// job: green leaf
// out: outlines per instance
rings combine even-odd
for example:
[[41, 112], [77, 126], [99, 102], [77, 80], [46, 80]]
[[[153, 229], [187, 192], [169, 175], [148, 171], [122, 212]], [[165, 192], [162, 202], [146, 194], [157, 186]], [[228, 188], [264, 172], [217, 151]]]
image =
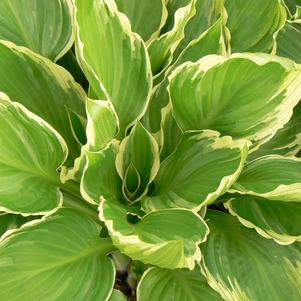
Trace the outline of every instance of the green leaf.
[[105, 95], [107, 99], [112, 102], [119, 119], [120, 125], [120, 135], [124, 136], [127, 128], [143, 115], [146, 109], [152, 86], [152, 77], [150, 64], [146, 48], [142, 39], [131, 31], [130, 23], [124, 15], [118, 12], [115, 2], [111, 0], [76, 0], [76, 46], [77, 56], [93, 89], [100, 99]]
[[248, 164], [243, 170], [237, 181], [230, 190], [230, 192], [237, 192], [241, 194], [247, 194], [261, 197], [272, 200], [279, 200], [285, 202], [300, 202], [301, 184], [301, 175], [300, 171], [301, 167], [301, 160], [293, 157], [286, 157], [275, 155], [269, 155], [256, 159]]
[[8, 40], [20, 46], [24, 46], [50, 59], [55, 61], [65, 54], [72, 45], [74, 40], [72, 24], [73, 12], [73, 5], [71, 0], [0, 0], [0, 40]]
[[[132, 185], [130, 186], [137, 188], [133, 190], [125, 184], [125, 193], [130, 201], [143, 196], [147, 191], [148, 185], [152, 182], [156, 175], [160, 166], [159, 151], [158, 146], [155, 140], [148, 131], [144, 128], [140, 122], [137, 122], [131, 131], [131, 132], [121, 143], [116, 159], [116, 166], [119, 176], [127, 183], [136, 183], [136, 185]], [[133, 179], [127, 178], [131, 176], [138, 177], [138, 182]], [[132, 172], [135, 171], [136, 175]]]
[[245, 196], [237, 195], [229, 200], [224, 206], [229, 210], [231, 214], [237, 217], [242, 224], [249, 228], [253, 228], [261, 235], [267, 238], [273, 238], [278, 244], [290, 244], [296, 241], [301, 241], [301, 221], [300, 217], [301, 213], [301, 204], [294, 202], [272, 201], [259, 197], [244, 195]]
[[[219, 19], [217, 22], [199, 37], [191, 42], [183, 51], [176, 61], [169, 68], [166, 72], [168, 76], [175, 68], [188, 61], [194, 62], [207, 55], [212, 54], [216, 54], [225, 55], [226, 53], [225, 45], [223, 35], [224, 27], [223, 20]], [[157, 133], [160, 131], [162, 119], [162, 109], [167, 106], [169, 102], [168, 85], [168, 77], [166, 76], [162, 82], [154, 88], [146, 115], [143, 118], [143, 122], [152, 133]]]
[[254, 144], [252, 150], [270, 139], [284, 124], [288, 122], [293, 112], [293, 108], [299, 102], [301, 91], [301, 68], [291, 61], [267, 54], [236, 54], [227, 58], [213, 55], [207, 56], [195, 63], [186, 63], [177, 68], [170, 77], [170, 95], [173, 107], [175, 119], [182, 130], [192, 130], [211, 129], [219, 131], [223, 135], [229, 135], [235, 138], [249, 139]]
[[44, 121], [29, 111], [19, 103], [11, 102], [5, 94], [0, 93], [0, 138], [1, 142], [0, 157], [0, 210], [7, 212], [18, 213], [25, 215], [39, 215], [51, 212], [62, 204], [62, 196], [57, 186], [60, 182], [57, 170], [64, 162], [67, 156], [67, 147], [64, 141], [59, 134]]
[[195, 7], [196, 12], [194, 16], [188, 21], [184, 31], [184, 36], [175, 52], [175, 57], [177, 57], [190, 43], [192, 40], [199, 39], [201, 35], [209, 29], [220, 17], [223, 13], [224, 7], [224, 0], [197, 0]]
[[81, 181], [81, 193], [86, 200], [91, 203], [95, 204], [99, 204], [100, 200], [103, 198], [109, 199], [117, 202], [123, 200], [123, 196], [121, 188], [122, 186], [122, 182], [119, 176], [115, 167], [115, 162], [116, 156], [118, 149], [118, 145], [114, 142], [104, 149], [98, 152], [87, 152], [86, 157], [86, 162], [83, 174]]
[[28, 223], [19, 230], [6, 237], [0, 244], [0, 300], [30, 301], [35, 300], [64, 300], [85, 301], [107, 300], [112, 292], [115, 275], [113, 263], [106, 255], [114, 249], [109, 238], [103, 239], [99, 238], [100, 226], [85, 215], [75, 210], [63, 208], [53, 215], [38, 221]]
[[70, 125], [73, 135], [73, 136], [78, 143], [78, 144], [82, 145], [86, 144], [87, 140], [86, 134], [85, 131], [87, 125], [87, 121], [86, 119], [67, 107], [66, 109], [67, 109]]
[[[79, 156], [75, 160], [73, 166], [69, 168], [63, 167], [61, 171], [61, 181], [64, 183], [69, 180], [75, 180], [80, 182], [83, 174], [86, 163], [86, 156], [88, 152], [96, 153], [102, 150], [110, 144], [116, 135], [118, 131], [119, 122], [113, 107], [110, 101], [93, 100], [87, 97], [86, 102], [87, 121], [85, 137], [86, 137], [86, 144], [81, 147], [81, 152]], [[86, 198], [87, 197], [84, 191], [83, 192]], [[91, 198], [86, 199], [91, 201]], [[98, 204], [98, 198], [97, 201]]]
[[276, 51], [277, 55], [286, 57], [293, 60], [297, 63], [301, 63], [301, 19], [294, 21], [287, 21], [284, 26], [279, 32], [276, 39]]
[[168, 301], [223, 301], [223, 299], [208, 285], [206, 280], [200, 271], [199, 267], [197, 267], [192, 271], [181, 269], [170, 270], [154, 267], [152, 267], [145, 272], [138, 285], [137, 292], [138, 301], [149, 301], [153, 300]]
[[202, 250], [203, 258], [201, 264], [203, 270], [211, 287], [220, 293], [225, 300], [234, 301], [280, 301], [287, 300], [288, 296], [290, 301], [299, 301], [301, 297], [301, 243], [296, 243], [289, 246], [282, 246], [277, 244], [271, 240], [259, 236], [256, 232], [241, 225], [237, 219], [228, 214], [218, 211], [209, 211], [207, 215], [210, 232], [207, 240], [202, 246]]
[[88, 98], [86, 103], [87, 117], [87, 126], [86, 130], [87, 140], [87, 148], [91, 151], [98, 151], [104, 148], [107, 144], [111, 142], [116, 135], [118, 131], [118, 119], [112, 105], [109, 101], [105, 101], [93, 100]]
[[79, 145], [74, 137], [70, 126], [68, 112], [66, 107], [81, 116], [85, 116], [85, 109], [84, 102], [86, 97], [83, 90], [73, 79], [69, 73], [59, 66], [25, 48], [14, 46], [11, 42], [0, 41], [0, 91], [4, 92], [14, 101], [22, 103], [25, 107], [45, 120], [59, 132], [65, 140], [68, 146], [70, 156], [74, 159], [79, 155]]
[[151, 197], [143, 198], [143, 207], [148, 211], [160, 208], [168, 208], [179, 207], [192, 209], [197, 211], [203, 206], [211, 203], [230, 188], [236, 180], [242, 170], [247, 154], [248, 147], [246, 141], [233, 141], [230, 136], [221, 137], [218, 132], [208, 130], [206, 131], [193, 131], [185, 132], [180, 143], [175, 151], [162, 162], [157, 176], [155, 179], [155, 190]]
[[280, 1], [276, 0], [263, 1], [261, 0], [225, 0], [225, 6], [228, 16], [227, 26], [230, 31], [231, 39], [230, 43], [232, 52], [269, 52], [272, 50], [274, 42], [274, 35], [281, 29], [285, 22], [286, 18], [286, 12]]
[[137, 33], [142, 37], [144, 41], [147, 41], [154, 38], [159, 35], [160, 30], [164, 24], [166, 20], [167, 16], [167, 11], [165, 5], [166, 0], [151, 0], [153, 1], [145, 0], [115, 0], [119, 10], [125, 14], [129, 19], [131, 24], [132, 30]]
[[192, 17], [195, 13], [195, 6], [196, 0], [192, 0], [189, 4], [185, 6], [180, 8], [176, 11], [175, 16], [174, 24], [172, 29], [151, 42], [148, 47], [148, 50], [151, 62], [152, 70], [153, 74], [157, 74], [164, 71], [172, 61], [174, 52], [181, 41], [184, 37], [184, 29], [187, 23]]
[[198, 245], [205, 240], [208, 233], [206, 225], [200, 216], [195, 213], [185, 209], [168, 209], [155, 211], [146, 215], [137, 223], [133, 224], [128, 221], [128, 211], [120, 205], [114, 202], [104, 200], [99, 207], [100, 215], [100, 219], [104, 221], [114, 244], [121, 252], [129, 256], [134, 260], [139, 260], [146, 264], [152, 264], [160, 267], [173, 269], [176, 268], [186, 268], [193, 269], [195, 265], [195, 261], [200, 261], [200, 255]]
[[123, 293], [115, 289], [114, 289], [108, 301], [127, 301], [127, 300]]
[[192, 0], [167, 0], [165, 1], [168, 14], [167, 19], [164, 26], [161, 31], [161, 34], [163, 34], [171, 30], [174, 25], [176, 11], [182, 7], [187, 6], [190, 2]]
[[256, 158], [267, 155], [274, 154], [289, 156], [296, 155], [300, 151], [301, 147], [301, 102], [299, 102], [297, 106], [294, 108], [292, 117], [287, 124], [285, 124], [283, 128], [279, 129], [273, 137], [268, 141], [262, 145], [261, 145], [259, 149], [252, 153], [248, 158], [249, 161]]
[[301, 6], [301, 0], [283, 0], [284, 3], [289, 10], [292, 15], [294, 15], [296, 11], [296, 6], [298, 6], [296, 5]]
[[23, 217], [22, 215], [8, 214], [4, 213], [0, 213], [0, 237], [8, 231], [10, 231], [19, 228], [25, 223], [32, 220], [32, 218], [30, 217]]

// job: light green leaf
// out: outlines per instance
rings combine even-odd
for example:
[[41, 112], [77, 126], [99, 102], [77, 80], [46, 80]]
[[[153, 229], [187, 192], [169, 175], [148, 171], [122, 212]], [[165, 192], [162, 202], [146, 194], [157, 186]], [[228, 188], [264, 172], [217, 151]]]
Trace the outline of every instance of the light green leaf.
[[75, 210], [63, 208], [53, 215], [36, 222], [31, 222], [23, 226], [21, 230], [16, 231], [0, 242], [0, 300], [28, 301], [39, 300], [61, 300], [88, 301], [107, 300], [112, 292], [115, 275], [113, 263], [106, 255], [114, 249], [109, 238], [103, 239], [99, 238], [101, 227], [85, 215]]
[[241, 225], [236, 218], [228, 214], [218, 211], [209, 211], [207, 215], [210, 232], [207, 241], [201, 246], [203, 257], [201, 264], [203, 270], [211, 287], [220, 293], [225, 300], [232, 301], [280, 301], [287, 300], [288, 296], [290, 301], [299, 301], [301, 297], [301, 243], [296, 243], [289, 246], [281, 246], [271, 240], [259, 236], [256, 232]]
[[148, 211], [163, 208], [168, 208], [179, 207], [192, 209], [197, 211], [203, 206], [211, 203], [230, 188], [236, 180], [242, 170], [247, 154], [248, 149], [246, 141], [233, 141], [230, 136], [221, 137], [218, 132], [208, 130], [206, 131], [193, 131], [185, 132], [180, 143], [175, 151], [161, 163], [160, 169], [155, 180], [155, 189], [151, 197], [143, 198], [143, 207]]
[[170, 77], [170, 95], [173, 107], [175, 119], [182, 130], [190, 130], [213, 129], [218, 131], [223, 135], [229, 135], [235, 138], [247, 139], [254, 143], [252, 150], [270, 139], [284, 124], [288, 122], [293, 112], [294, 106], [298, 103], [301, 93], [301, 68], [291, 61], [268, 54], [236, 54], [227, 58], [220, 56], [209, 55], [195, 63], [186, 63], [177, 68]]
[[195, 261], [199, 261], [201, 255], [199, 251], [198, 245], [205, 240], [208, 233], [206, 225], [200, 216], [195, 213], [185, 209], [168, 209], [155, 211], [145, 215], [137, 224], [131, 224], [127, 219], [128, 211], [120, 205], [114, 202], [104, 200], [99, 207], [100, 215], [100, 219], [104, 221], [114, 244], [123, 253], [129, 256], [134, 260], [139, 260], [146, 264], [152, 264], [160, 267], [173, 269], [176, 268], [186, 268], [193, 269], [195, 265]]
[[[129, 200], [134, 200], [143, 196], [147, 191], [148, 185], [152, 182], [156, 175], [160, 166], [159, 151], [157, 143], [148, 131], [144, 128], [140, 122], [137, 122], [135, 126], [132, 128], [131, 132], [121, 143], [116, 159], [116, 168], [118, 173], [125, 183], [125, 190], [125, 194]], [[127, 184], [133, 184], [131, 185], [126, 185]]]
[[238, 195], [230, 199], [225, 205], [232, 215], [236, 216], [242, 224], [249, 228], [253, 228], [261, 235], [266, 238], [273, 238], [278, 244], [290, 244], [296, 241], [301, 241], [301, 204], [294, 202], [270, 201], [266, 199], [254, 196], [243, 195], [245, 196]]
[[87, 115], [87, 127], [86, 131], [87, 139], [87, 148], [91, 151], [98, 151], [102, 149], [109, 143], [110, 143], [117, 133], [118, 131], [118, 119], [112, 105], [109, 101], [101, 101], [97, 100], [87, 99], [86, 105]]
[[200, 271], [199, 267], [197, 267], [192, 271], [181, 269], [170, 270], [154, 267], [152, 267], [145, 272], [138, 285], [137, 292], [138, 301], [149, 301], [153, 300], [168, 301], [223, 301], [223, 299], [208, 285], [206, 280]]
[[[197, 0], [195, 7], [196, 12], [194, 16], [188, 21], [184, 31], [184, 36], [175, 52], [175, 57], [177, 57], [190, 43], [192, 40], [199, 39], [201, 35], [211, 27], [220, 17], [224, 12], [224, 0]], [[223, 19], [226, 19], [225, 15]]]
[[145, 0], [115, 0], [119, 10], [125, 14], [129, 18], [132, 28], [132, 30], [137, 33], [142, 37], [144, 41], [147, 41], [154, 38], [158, 36], [160, 31], [166, 20], [167, 16], [167, 11], [165, 5], [166, 0], [151, 0], [153, 1]]
[[300, 151], [301, 147], [301, 102], [299, 102], [297, 106], [294, 108], [292, 116], [288, 123], [284, 125], [284, 127], [278, 130], [274, 136], [270, 140], [265, 143], [257, 150], [251, 154], [248, 158], [249, 161], [256, 158], [267, 155], [274, 154], [289, 156], [296, 155]]
[[132, 32], [128, 19], [122, 14], [118, 12], [115, 2], [111, 0], [76, 0], [76, 46], [77, 56], [93, 89], [101, 100], [104, 94], [113, 104], [119, 119], [120, 125], [120, 136], [124, 136], [127, 128], [143, 115], [146, 109], [152, 86], [152, 77], [150, 64], [146, 48], [140, 36]]
[[91, 203], [95, 204], [99, 204], [101, 198], [109, 199], [117, 202], [123, 200], [123, 196], [121, 188], [122, 184], [121, 178], [119, 176], [115, 167], [115, 162], [116, 156], [118, 149], [118, 145], [114, 142], [104, 149], [98, 152], [87, 152], [86, 157], [86, 162], [83, 174], [81, 181], [81, 193], [86, 200]]
[[286, 57], [293, 60], [297, 63], [301, 63], [301, 19], [294, 21], [287, 21], [284, 26], [279, 32], [276, 39], [276, 51], [277, 55]]
[[62, 196], [57, 186], [60, 182], [57, 170], [64, 162], [67, 156], [67, 147], [64, 141], [59, 134], [44, 121], [29, 111], [19, 103], [11, 102], [5, 94], [0, 93], [0, 139], [1, 143], [0, 156], [0, 210], [7, 212], [20, 213], [25, 216], [30, 214], [39, 215], [52, 212], [62, 204]]
[[256, 159], [248, 164], [243, 170], [240, 176], [229, 192], [237, 192], [241, 194], [247, 194], [261, 197], [273, 200], [279, 200], [285, 202], [300, 202], [301, 200], [300, 196], [301, 190], [301, 160], [293, 157], [286, 157], [275, 155], [269, 155]]
[[86, 97], [83, 90], [63, 68], [36, 54], [25, 48], [15, 46], [11, 43], [3, 41], [0, 44], [0, 90], [8, 95], [11, 100], [20, 102], [28, 109], [42, 118], [55, 128], [62, 136], [65, 140], [68, 146], [70, 156], [74, 159], [79, 155], [79, 146], [77, 142], [73, 137], [72, 130], [68, 121], [69, 117], [66, 107], [82, 116], [86, 115], [84, 103]]
[[4, 213], [0, 213], [0, 237], [8, 231], [13, 230], [19, 228], [25, 223], [32, 220], [32, 218], [30, 217], [24, 217], [21, 215], [10, 214]]
[[127, 300], [123, 293], [115, 289], [114, 289], [108, 301], [127, 301]]
[[55, 61], [65, 54], [72, 45], [74, 40], [72, 24], [73, 12], [73, 5], [71, 0], [0, 0], [0, 40], [8, 40], [20, 46], [24, 46], [50, 59]]
[[189, 4], [185, 6], [180, 8], [176, 11], [175, 16], [174, 24], [172, 29], [151, 42], [148, 47], [148, 50], [150, 57], [152, 69], [153, 74], [157, 74], [164, 71], [172, 61], [173, 57], [173, 54], [180, 42], [184, 37], [184, 29], [187, 23], [192, 17], [195, 13], [195, 6], [196, 0], [192, 0]]
[[225, 6], [228, 16], [227, 27], [229, 28], [231, 35], [231, 48], [232, 52], [269, 52], [272, 50], [274, 41], [274, 35], [281, 29], [285, 22], [286, 18], [286, 11], [282, 4], [277, 0], [261, 1], [263, 0], [225, 0]]
[[[226, 53], [225, 45], [223, 35], [224, 27], [222, 18], [218, 20], [218, 21], [198, 38], [192, 41], [184, 50], [173, 65], [169, 67], [166, 73], [168, 75], [183, 63], [188, 61], [193, 62], [197, 61], [204, 56], [211, 54], [216, 54], [225, 55]], [[167, 106], [169, 102], [168, 85], [168, 77], [166, 76], [162, 82], [154, 88], [146, 115], [143, 118], [143, 122], [152, 133], [157, 133], [160, 131], [162, 119], [162, 109]]]

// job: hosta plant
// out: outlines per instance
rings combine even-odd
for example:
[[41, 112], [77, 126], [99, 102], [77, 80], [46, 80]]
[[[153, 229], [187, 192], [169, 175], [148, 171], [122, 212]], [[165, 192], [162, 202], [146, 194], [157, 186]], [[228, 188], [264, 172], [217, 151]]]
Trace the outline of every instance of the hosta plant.
[[1, 301], [120, 301], [124, 300], [157, 301], [301, 301], [301, 161], [298, 157], [301, 145], [301, 8], [298, 0], [17, 0], [0, 0], [0, 297]]

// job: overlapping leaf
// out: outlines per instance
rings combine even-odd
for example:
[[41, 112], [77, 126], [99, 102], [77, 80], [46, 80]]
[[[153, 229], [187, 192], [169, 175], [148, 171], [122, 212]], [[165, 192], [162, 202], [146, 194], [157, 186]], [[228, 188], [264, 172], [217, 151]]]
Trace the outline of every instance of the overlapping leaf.
[[0, 300], [30, 301], [35, 300], [62, 300], [86, 301], [107, 300], [112, 292], [115, 274], [113, 263], [106, 255], [114, 249], [110, 239], [99, 239], [100, 226], [83, 213], [70, 209], [60, 209], [56, 214], [36, 222], [31, 222], [22, 227], [19, 231], [12, 233], [0, 242]]
[[237, 181], [230, 190], [230, 192], [235, 192], [257, 196], [272, 200], [280, 200], [284, 202], [301, 202], [300, 194], [301, 192], [301, 175], [300, 171], [301, 167], [301, 160], [293, 157], [286, 157], [274, 155], [262, 157], [251, 162], [245, 167]]
[[197, 267], [192, 271], [183, 269], [179, 270], [178, 269], [172, 270], [157, 268], [149, 268], [144, 274], [137, 289], [138, 301], [154, 300], [167, 301], [175, 301], [179, 300], [184, 301], [223, 301], [223, 299], [208, 285], [206, 280], [201, 273], [199, 267]]
[[8, 40], [20, 46], [24, 46], [50, 59], [55, 61], [68, 51], [74, 41], [72, 24], [73, 12], [73, 7], [72, 0], [2, 0], [0, 3], [0, 40]]
[[81, 192], [85, 199], [91, 203], [98, 204], [101, 198], [109, 199], [117, 202], [123, 200], [122, 187], [122, 181], [117, 172], [115, 166], [115, 162], [118, 149], [118, 145], [114, 142], [98, 152], [88, 152], [86, 155], [86, 162], [83, 174], [81, 181]]
[[266, 199], [254, 196], [246, 195], [236, 195], [228, 201], [225, 205], [232, 215], [236, 216], [242, 224], [249, 228], [253, 228], [261, 235], [267, 238], [272, 238], [277, 242], [281, 244], [290, 244], [296, 241], [301, 241], [301, 221], [300, 217], [301, 211], [301, 204], [296, 202], [270, 201]]
[[277, 55], [282, 56], [289, 58], [293, 60], [297, 63], [301, 63], [301, 19], [294, 21], [287, 21], [285, 25], [280, 31], [277, 36], [276, 43], [276, 51]]
[[287, 156], [296, 155], [300, 151], [301, 147], [301, 102], [299, 102], [297, 106], [294, 108], [292, 117], [287, 124], [285, 124], [283, 128], [279, 129], [275, 135], [269, 141], [265, 143], [257, 150], [251, 154], [248, 158], [249, 161], [256, 158], [267, 155], [274, 154], [283, 155]]
[[86, 96], [82, 88], [73, 80], [72, 76], [61, 67], [22, 47], [17, 47], [11, 43], [2, 41], [0, 44], [0, 91], [4, 92], [14, 101], [20, 102], [28, 109], [42, 118], [55, 128], [63, 137], [68, 145], [70, 156], [74, 159], [79, 153], [79, 147], [77, 142], [73, 135], [72, 130], [68, 121], [69, 119], [67, 107], [82, 116], [85, 116], [85, 110], [84, 101]]
[[263, 1], [261, 0], [225, 0], [225, 7], [228, 16], [227, 23], [227, 27], [229, 28], [231, 36], [231, 48], [232, 52], [269, 52], [272, 50], [274, 42], [274, 37], [284, 24], [286, 19], [286, 12], [280, 1], [276, 0]]
[[149, 99], [152, 82], [151, 68], [146, 48], [141, 38], [132, 32], [128, 19], [118, 11], [114, 0], [76, 0], [76, 44], [77, 56], [94, 91], [101, 100], [104, 96], [113, 103], [120, 122], [120, 137], [124, 136], [127, 128], [135, 122], [144, 113]]
[[138, 223], [132, 224], [127, 219], [127, 210], [120, 205], [114, 202], [103, 200], [99, 207], [100, 215], [100, 219], [104, 221], [115, 246], [119, 248], [121, 252], [129, 256], [134, 260], [139, 260], [147, 264], [151, 264], [170, 269], [179, 268], [186, 268], [193, 269], [196, 261], [200, 261], [200, 253], [198, 245], [205, 240], [208, 233], [206, 225], [200, 216], [188, 210], [182, 209], [168, 209], [152, 212], [143, 217]]
[[219, 196], [228, 190], [238, 177], [240, 173], [246, 158], [248, 149], [246, 141], [233, 141], [230, 136], [220, 137], [218, 132], [208, 130], [206, 131], [189, 131], [184, 134], [180, 143], [174, 152], [162, 162], [157, 176], [154, 181], [155, 183], [155, 189], [152, 196], [143, 199], [143, 206], [148, 211], [160, 208], [167, 208], [178, 207], [198, 210], [203, 206], [212, 202]]
[[176, 69], [170, 77], [170, 95], [176, 120], [182, 130], [197, 130], [210, 128], [218, 131], [225, 135], [229, 135], [233, 137], [247, 139], [254, 143], [252, 150], [272, 137], [278, 129], [288, 122], [293, 112], [293, 109], [299, 101], [301, 92], [301, 69], [291, 61], [267, 54], [236, 54], [227, 58], [212, 55], [207, 56], [195, 63], [186, 63]]
[[20, 213], [24, 215], [34, 214], [37, 215], [53, 211], [62, 204], [62, 196], [57, 186], [60, 182], [57, 170], [64, 162], [67, 156], [67, 148], [65, 142], [58, 133], [45, 122], [37, 116], [33, 114], [20, 104], [11, 102], [5, 94], [0, 93], [0, 126], [1, 130], [0, 135], [1, 146], [0, 153], [0, 204], [1, 210], [8, 212]]
[[125, 14], [129, 19], [131, 24], [132, 30], [137, 33], [142, 37], [144, 41], [147, 41], [158, 36], [160, 31], [166, 20], [167, 16], [167, 11], [165, 5], [166, 0], [155, 0], [151, 1], [147, 0], [115, 0], [119, 10]]
[[203, 259], [201, 264], [210, 286], [220, 293], [225, 300], [234, 301], [282, 301], [288, 298], [292, 301], [299, 301], [301, 297], [301, 243], [296, 243], [289, 246], [281, 246], [270, 240], [259, 236], [254, 230], [248, 229], [240, 224], [236, 218], [222, 212], [216, 211], [209, 211], [207, 214], [208, 223], [210, 228], [210, 234], [207, 240], [202, 246]]

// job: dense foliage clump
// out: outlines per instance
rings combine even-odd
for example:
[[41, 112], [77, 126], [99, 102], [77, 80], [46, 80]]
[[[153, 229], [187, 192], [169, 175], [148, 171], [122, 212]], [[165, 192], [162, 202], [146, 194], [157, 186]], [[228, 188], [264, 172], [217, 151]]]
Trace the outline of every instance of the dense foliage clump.
[[301, 145], [301, 0], [19, 0], [0, 0], [0, 301], [118, 301], [127, 300], [155, 301], [301, 301], [301, 160], [299, 155]]

